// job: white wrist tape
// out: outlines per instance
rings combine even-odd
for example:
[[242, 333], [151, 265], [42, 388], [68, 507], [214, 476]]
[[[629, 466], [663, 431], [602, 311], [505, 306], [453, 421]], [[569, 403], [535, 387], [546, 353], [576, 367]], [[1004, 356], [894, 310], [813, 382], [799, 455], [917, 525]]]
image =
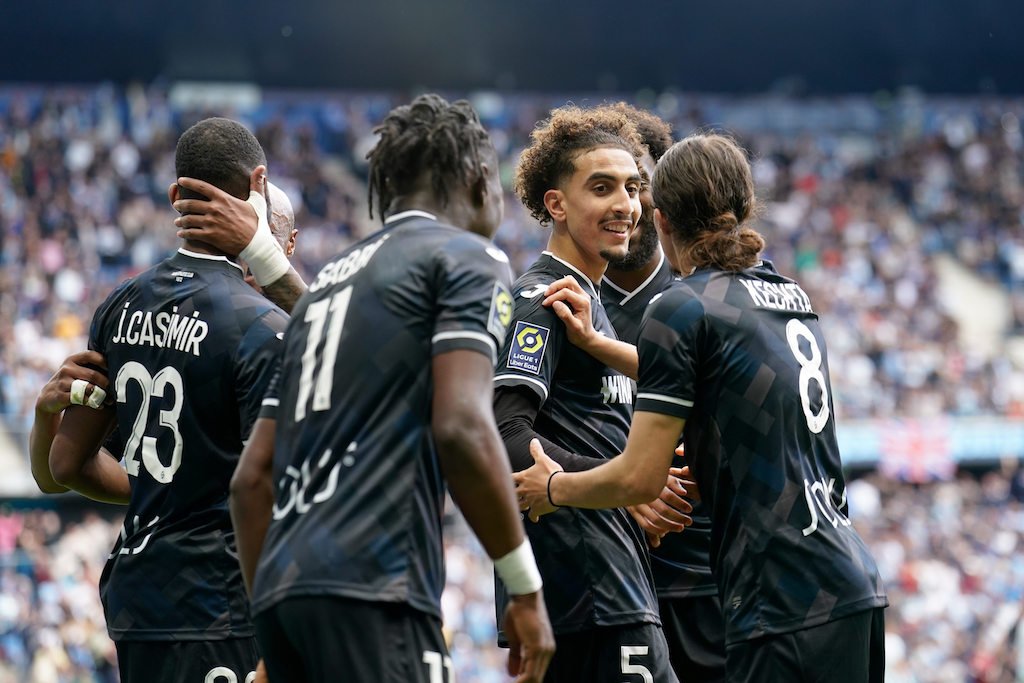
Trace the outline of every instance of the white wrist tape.
[[494, 561], [495, 570], [511, 595], [522, 595], [536, 592], [542, 588], [542, 581], [529, 540], [525, 538], [522, 544], [506, 555]]
[[290, 269], [290, 264], [279, 243], [272, 234], [267, 218], [267, 206], [264, 197], [257, 192], [251, 191], [247, 201], [255, 210], [258, 222], [256, 231], [248, 245], [241, 252], [239, 256], [248, 264], [250, 271], [259, 285], [264, 286], [272, 283], [287, 273]]

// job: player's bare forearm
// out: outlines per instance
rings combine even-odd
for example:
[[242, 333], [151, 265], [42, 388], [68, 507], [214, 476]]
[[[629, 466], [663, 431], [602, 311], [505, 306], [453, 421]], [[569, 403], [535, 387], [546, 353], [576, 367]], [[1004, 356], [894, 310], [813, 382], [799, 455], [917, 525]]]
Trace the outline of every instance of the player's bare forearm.
[[637, 347], [631, 344], [606, 337], [602, 335], [595, 335], [584, 350], [590, 355], [608, 366], [636, 380], [638, 379], [638, 356]]
[[597, 509], [649, 503], [659, 497], [666, 485], [666, 479], [685, 420], [671, 416], [641, 411], [635, 414], [626, 448], [622, 454], [601, 467], [586, 472], [568, 473], [555, 477], [551, 484], [551, 499], [555, 504]]
[[49, 456], [49, 468], [56, 483], [97, 501], [121, 504], [126, 504], [130, 498], [131, 488], [128, 473], [100, 447], [113, 426], [117, 416], [112, 408], [96, 409], [75, 405], [67, 408], [51, 444]]
[[254, 579], [265, 536], [271, 520], [274, 497], [272, 479], [273, 447], [276, 430], [276, 420], [260, 418], [256, 422], [231, 481], [229, 502], [232, 521], [235, 531], [239, 561], [247, 590], [251, 594]]
[[623, 507], [648, 503], [658, 497], [665, 487], [674, 451], [684, 424], [684, 419], [666, 415], [641, 411], [635, 414], [625, 451], [602, 466], [583, 472], [560, 472], [561, 468], [544, 453], [538, 441], [530, 446], [536, 465], [514, 475], [516, 490], [522, 509], [529, 509], [531, 518], [535, 520], [559, 506], [599, 509]]
[[491, 558], [502, 557], [516, 548], [523, 542], [524, 535], [511, 481], [511, 473], [504, 447], [496, 427], [491, 406], [493, 370], [490, 359], [475, 351], [457, 350], [437, 355], [433, 361], [434, 388], [432, 429], [441, 465], [452, 497]]
[[264, 296], [289, 314], [298, 300], [306, 291], [307, 287], [302, 278], [295, 269], [291, 268], [287, 273], [277, 280], [262, 287]]
[[[93, 407], [101, 407], [106, 397], [108, 380], [105, 374], [106, 362], [101, 353], [87, 350], [70, 355], [41, 389], [36, 400], [34, 420], [29, 439], [31, 472], [40, 490], [45, 493], [60, 493], [69, 490], [54, 480], [49, 464], [49, 456], [52, 443], [61, 423], [62, 412], [72, 404], [87, 404]], [[84, 382], [84, 387], [75, 387]]]
[[60, 413], [55, 414], [37, 409], [29, 438], [30, 464], [32, 476], [41, 492], [49, 494], [67, 492], [68, 488], [57, 483], [54, 479], [49, 467], [49, 456], [51, 445], [59, 427], [61, 420]]

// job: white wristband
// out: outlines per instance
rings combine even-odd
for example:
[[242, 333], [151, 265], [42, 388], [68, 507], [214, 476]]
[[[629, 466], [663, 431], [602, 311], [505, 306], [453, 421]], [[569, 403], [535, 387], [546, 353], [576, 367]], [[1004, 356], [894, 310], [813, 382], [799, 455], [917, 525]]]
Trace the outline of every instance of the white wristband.
[[511, 595], [522, 595], [536, 592], [542, 588], [542, 581], [529, 540], [524, 538], [523, 543], [515, 549], [499, 559], [494, 560], [495, 570]]
[[257, 283], [261, 286], [271, 284], [287, 273], [290, 269], [290, 264], [279, 243], [272, 234], [267, 218], [267, 206], [264, 197], [257, 192], [251, 190], [248, 202], [255, 210], [258, 222], [256, 231], [248, 245], [241, 252], [239, 256], [246, 262]]

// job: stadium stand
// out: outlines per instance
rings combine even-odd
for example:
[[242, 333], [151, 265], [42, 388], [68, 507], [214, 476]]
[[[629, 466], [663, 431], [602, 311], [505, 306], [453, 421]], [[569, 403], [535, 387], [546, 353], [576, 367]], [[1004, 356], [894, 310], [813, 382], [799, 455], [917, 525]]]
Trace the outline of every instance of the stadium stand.
[[[1024, 100], [934, 98], [909, 92], [897, 96], [794, 100], [770, 97], [640, 96], [635, 101], [672, 121], [678, 136], [700, 127], [730, 130], [750, 149], [764, 211], [758, 226], [773, 237], [771, 257], [782, 272], [796, 274], [829, 324], [832, 376], [844, 458], [860, 472], [881, 468], [850, 485], [851, 514], [879, 562], [893, 605], [888, 614], [890, 681], [1006, 681], [1015, 664], [1024, 572], [1019, 546], [1024, 528], [1024, 476], [1012, 465], [1024, 452], [1024, 136]], [[198, 107], [183, 93], [158, 87], [101, 87], [0, 87], [0, 407], [9, 443], [0, 454], [9, 504], [0, 510], [0, 682], [115, 681], [116, 672], [95, 589], [103, 561], [120, 524], [116, 510], [69, 502], [32, 501], [25, 444], [37, 391], [65, 356], [83, 347], [90, 313], [115, 284], [156, 262], [175, 241], [165, 189], [173, 179], [173, 142], [188, 125], [212, 112], [237, 118], [252, 126], [268, 152], [271, 178], [294, 200], [299, 230], [298, 268], [306, 277], [349, 241], [376, 228], [367, 218], [363, 157], [373, 142], [371, 127], [403, 96], [272, 91]], [[448, 588], [443, 603], [461, 680], [502, 681], [502, 655], [495, 647], [491, 568], [456, 517], [448, 523]], [[472, 96], [499, 149], [506, 189], [517, 156], [535, 122], [554, 104], [604, 102], [606, 97], [483, 94]], [[510, 195], [498, 239], [519, 273], [542, 249], [547, 237]]]

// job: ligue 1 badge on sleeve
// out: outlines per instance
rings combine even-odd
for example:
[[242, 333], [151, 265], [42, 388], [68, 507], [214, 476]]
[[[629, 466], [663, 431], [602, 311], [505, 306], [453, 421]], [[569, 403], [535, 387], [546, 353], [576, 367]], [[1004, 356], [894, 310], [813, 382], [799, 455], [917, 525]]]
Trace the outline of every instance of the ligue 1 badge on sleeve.
[[516, 326], [507, 363], [507, 367], [521, 370], [539, 375], [542, 361], [546, 348], [549, 332], [548, 328], [523, 321], [518, 321]]
[[513, 302], [511, 293], [505, 285], [497, 281], [494, 286], [488, 320], [488, 330], [496, 339], [500, 345], [504, 343], [505, 335], [513, 314]]

